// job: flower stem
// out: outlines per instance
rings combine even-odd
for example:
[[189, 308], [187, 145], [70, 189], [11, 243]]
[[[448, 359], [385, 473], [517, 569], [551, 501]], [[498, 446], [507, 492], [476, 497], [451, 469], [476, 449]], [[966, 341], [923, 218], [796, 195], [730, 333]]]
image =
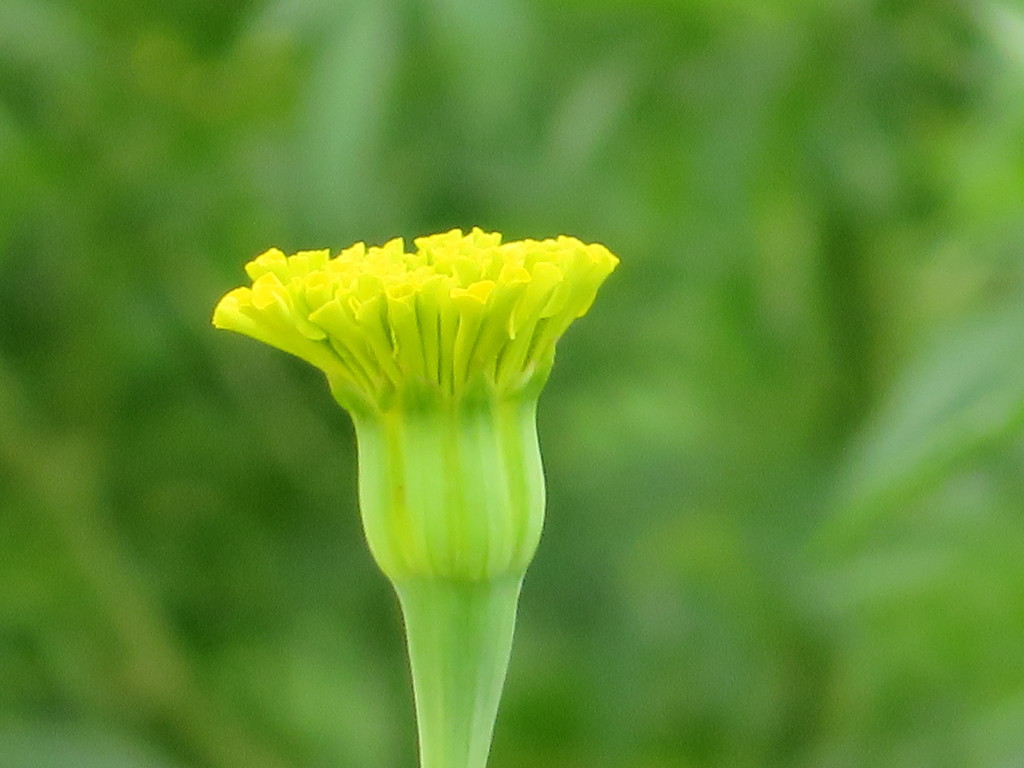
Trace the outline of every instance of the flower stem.
[[419, 732], [421, 768], [485, 768], [502, 689], [510, 656], [521, 578], [517, 576], [504, 576], [492, 580], [466, 581], [447, 579], [414, 579], [395, 584], [404, 614], [414, 687]]

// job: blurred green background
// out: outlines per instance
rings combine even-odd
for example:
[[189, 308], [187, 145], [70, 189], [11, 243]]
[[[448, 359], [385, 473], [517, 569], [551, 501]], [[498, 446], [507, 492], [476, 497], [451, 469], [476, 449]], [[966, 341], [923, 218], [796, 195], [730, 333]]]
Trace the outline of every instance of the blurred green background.
[[1024, 764], [1024, 5], [1003, 0], [758, 1], [730, 0], [180, 0], [0, 0], [0, 765], [16, 768], [310, 768], [415, 765], [413, 712], [397, 604], [364, 547], [357, 514], [352, 429], [313, 368], [208, 323], [217, 298], [243, 280], [242, 263], [267, 248], [339, 247], [480, 224], [514, 238], [569, 234], [606, 244], [623, 259], [591, 313], [566, 335], [539, 416], [550, 489], [547, 531], [528, 578], [491, 768], [536, 768], [1012, 768]]

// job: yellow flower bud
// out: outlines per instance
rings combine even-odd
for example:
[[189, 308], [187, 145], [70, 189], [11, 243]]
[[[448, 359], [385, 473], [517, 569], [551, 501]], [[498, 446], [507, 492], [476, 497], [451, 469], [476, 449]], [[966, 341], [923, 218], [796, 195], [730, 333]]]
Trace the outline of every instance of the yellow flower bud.
[[379, 566], [394, 584], [405, 615], [418, 712], [422, 768], [483, 768], [509, 656], [519, 588], [540, 537], [544, 513], [544, 481], [536, 430], [536, 400], [552, 368], [556, 343], [575, 318], [584, 314], [619, 260], [603, 246], [567, 237], [502, 243], [500, 234], [475, 229], [464, 235], [460, 230], [414, 239], [415, 251], [408, 254], [401, 238], [373, 248], [359, 242], [332, 258], [326, 250], [302, 251], [290, 256], [272, 248], [245, 266], [252, 285], [231, 290], [214, 309], [213, 325], [248, 335], [309, 362], [324, 371], [336, 401], [353, 415], [359, 450], [360, 509], [370, 549]]
[[438, 399], [456, 398], [481, 385], [503, 398], [539, 390], [550, 372], [556, 343], [574, 319], [587, 311], [603, 281], [619, 262], [603, 245], [585, 244], [572, 237], [502, 243], [500, 234], [474, 229], [467, 235], [458, 230], [415, 239], [416, 252], [406, 253], [401, 238], [373, 248], [359, 243], [328, 259], [328, 251], [303, 251], [287, 257], [278, 248], [267, 251], [245, 266], [253, 285], [228, 292], [215, 309], [213, 325], [246, 334], [322, 368], [339, 403], [352, 412], [388, 411], [397, 398], [434, 396]]

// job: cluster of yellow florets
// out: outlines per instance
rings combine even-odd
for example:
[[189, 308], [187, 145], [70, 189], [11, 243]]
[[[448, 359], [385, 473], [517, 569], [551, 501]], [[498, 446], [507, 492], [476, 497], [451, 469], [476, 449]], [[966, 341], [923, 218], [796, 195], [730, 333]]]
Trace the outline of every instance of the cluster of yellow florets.
[[243, 333], [306, 360], [325, 371], [337, 399], [347, 407], [386, 402], [392, 394], [414, 385], [456, 397], [472, 382], [480, 379], [500, 391], [516, 391], [548, 376], [556, 342], [573, 320], [587, 312], [601, 283], [619, 262], [603, 245], [585, 244], [572, 237], [502, 243], [500, 234], [473, 229], [468, 235], [457, 230], [415, 239], [416, 252], [407, 253], [400, 237], [375, 248], [359, 242], [332, 258], [327, 250], [303, 251], [290, 256], [272, 248], [245, 266], [253, 285], [234, 289], [222, 298], [214, 313], [213, 325]]

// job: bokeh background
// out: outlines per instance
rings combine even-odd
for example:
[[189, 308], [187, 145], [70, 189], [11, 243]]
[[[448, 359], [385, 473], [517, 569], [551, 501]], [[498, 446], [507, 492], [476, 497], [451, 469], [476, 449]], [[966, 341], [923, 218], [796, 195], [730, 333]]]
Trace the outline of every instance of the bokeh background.
[[565, 233], [606, 244], [623, 259], [591, 313], [564, 338], [539, 418], [550, 488], [547, 531], [526, 583], [510, 676], [492, 751], [491, 768], [1013, 768], [1024, 765], [1024, 6], [1008, 0], [690, 0], [180, 0], [1, 0], [0, 5], [0, 765], [15, 768], [302, 768], [416, 765], [413, 709], [396, 601], [366, 552], [357, 517], [352, 428], [314, 369], [243, 337], [212, 331], [208, 320], [218, 296], [243, 281], [242, 263], [267, 248], [333, 247], [479, 225], [515, 238]]

